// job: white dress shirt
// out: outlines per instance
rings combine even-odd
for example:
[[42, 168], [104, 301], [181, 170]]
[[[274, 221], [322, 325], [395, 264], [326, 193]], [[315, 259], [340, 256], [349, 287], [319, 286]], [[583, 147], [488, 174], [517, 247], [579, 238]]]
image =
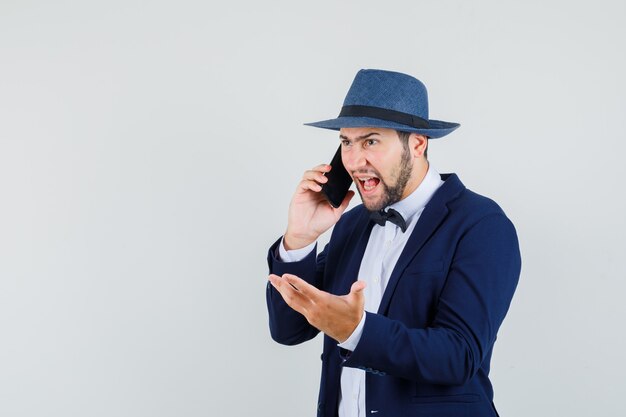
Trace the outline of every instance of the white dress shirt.
[[[407, 228], [404, 234], [398, 226], [390, 222], [386, 222], [384, 226], [374, 225], [360, 266], [358, 279], [365, 281], [367, 285], [364, 290], [365, 304], [365, 311], [376, 313], [378, 309], [391, 274], [404, 248], [409, 237], [412, 233], [423, 210], [434, 194], [443, 183], [439, 175], [433, 167], [429, 166], [426, 176], [416, 190], [404, 199], [389, 206], [399, 212], [406, 221]], [[339, 417], [366, 417], [365, 398], [365, 371], [356, 368], [344, 367], [341, 374], [341, 390], [339, 402]], [[287, 251], [281, 242], [279, 246], [279, 257], [284, 262], [293, 262], [301, 260], [314, 249], [315, 243], [301, 249]], [[365, 313], [358, 326], [349, 338], [337, 346], [351, 351], [355, 349], [360, 339], [366, 318]]]

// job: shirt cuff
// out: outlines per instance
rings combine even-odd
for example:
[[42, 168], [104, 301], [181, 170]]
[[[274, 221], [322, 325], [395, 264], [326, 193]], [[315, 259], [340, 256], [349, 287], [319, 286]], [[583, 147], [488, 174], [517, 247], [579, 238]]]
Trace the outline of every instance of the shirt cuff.
[[310, 244], [303, 248], [292, 250], [286, 250], [283, 242], [284, 236], [278, 246], [277, 257], [279, 261], [286, 262], [299, 262], [312, 252], [315, 248], [316, 242]]
[[359, 342], [363, 331], [366, 315], [364, 310], [361, 320], [351, 335], [343, 342], [338, 344], [338, 347], [345, 349], [349, 351], [354, 351]]

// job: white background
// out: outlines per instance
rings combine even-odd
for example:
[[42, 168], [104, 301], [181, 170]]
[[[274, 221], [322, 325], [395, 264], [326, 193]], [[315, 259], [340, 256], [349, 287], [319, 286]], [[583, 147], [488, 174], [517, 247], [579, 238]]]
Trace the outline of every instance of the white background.
[[381, 68], [411, 73], [429, 87], [431, 118], [460, 122], [463, 126], [447, 138], [431, 142], [429, 157], [439, 172], [456, 172], [468, 187], [499, 202], [518, 228], [523, 256], [522, 281], [501, 331], [492, 362], [496, 404], [502, 416], [556, 416], [625, 415], [624, 263], [626, 206], [624, 189], [626, 34], [624, 1], [266, 1], [215, 2], [199, 1], [0, 1], [0, 416], [306, 416], [315, 414], [322, 338], [297, 347], [284, 347], [270, 341], [265, 306], [266, 248], [285, 230], [287, 203], [304, 169], [329, 160], [337, 145], [336, 133], [305, 127], [301, 123], [335, 117], [356, 71], [361, 68]]

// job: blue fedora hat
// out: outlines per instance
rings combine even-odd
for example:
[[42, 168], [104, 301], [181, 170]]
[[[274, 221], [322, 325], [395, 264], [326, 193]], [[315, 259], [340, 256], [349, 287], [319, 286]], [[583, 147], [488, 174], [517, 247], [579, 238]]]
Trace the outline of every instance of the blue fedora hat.
[[443, 137], [458, 128], [461, 124], [429, 119], [427, 90], [423, 83], [411, 76], [401, 73], [382, 70], [364, 69], [358, 72], [346, 96], [340, 113], [337, 118], [313, 123], [306, 123], [305, 125], [334, 130], [352, 127], [371, 127], [388, 128], [402, 131], [422, 134], [432, 139]]

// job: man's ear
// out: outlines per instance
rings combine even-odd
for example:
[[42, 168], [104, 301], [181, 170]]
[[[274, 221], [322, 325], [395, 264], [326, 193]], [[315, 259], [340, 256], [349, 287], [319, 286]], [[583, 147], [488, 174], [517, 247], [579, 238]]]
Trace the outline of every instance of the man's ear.
[[410, 135], [409, 142], [409, 146], [412, 153], [414, 157], [418, 158], [424, 155], [426, 151], [428, 144], [428, 138], [424, 135], [414, 133]]

